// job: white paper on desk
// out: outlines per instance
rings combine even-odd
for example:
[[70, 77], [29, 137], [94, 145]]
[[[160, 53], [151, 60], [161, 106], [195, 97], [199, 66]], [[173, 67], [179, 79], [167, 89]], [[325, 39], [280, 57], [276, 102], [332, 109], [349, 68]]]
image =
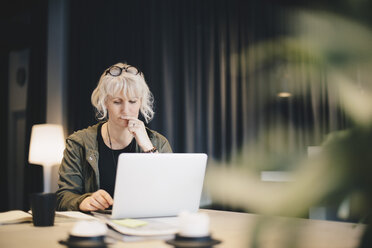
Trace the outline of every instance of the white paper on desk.
[[7, 224], [13, 224], [27, 222], [31, 222], [32, 220], [32, 216], [29, 214], [23, 211], [19, 210], [11, 210], [13, 211], [9, 211], [1, 213], [0, 214], [0, 225]]
[[[95, 217], [87, 214], [85, 214], [79, 211], [56, 211], [55, 214], [56, 217], [69, 218], [79, 220], [98, 220]], [[30, 210], [27, 212], [32, 215], [32, 211]]]
[[140, 220], [147, 222], [147, 224], [143, 226], [132, 228], [116, 224], [105, 214], [93, 213], [95, 217], [96, 217], [103, 221], [111, 227], [118, 232], [126, 235], [141, 236], [154, 236], [173, 235], [178, 232], [179, 228], [179, 217], [172, 217], [150, 218], [141, 218]]
[[85, 214], [79, 211], [56, 211], [56, 216], [58, 217], [73, 218], [79, 220], [98, 220], [95, 217], [87, 214]]

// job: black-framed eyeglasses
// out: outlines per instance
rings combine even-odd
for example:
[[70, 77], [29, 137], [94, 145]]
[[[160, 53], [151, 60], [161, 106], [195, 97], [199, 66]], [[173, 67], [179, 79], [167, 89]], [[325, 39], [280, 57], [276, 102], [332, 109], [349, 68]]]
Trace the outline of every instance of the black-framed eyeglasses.
[[113, 66], [112, 66], [106, 70], [105, 75], [110, 74], [112, 76], [117, 77], [115, 76], [120, 76], [122, 73], [124, 71], [131, 74], [136, 75], [143, 73], [136, 68], [136, 67], [128, 65], [129, 66], [120, 67], [115, 65]]

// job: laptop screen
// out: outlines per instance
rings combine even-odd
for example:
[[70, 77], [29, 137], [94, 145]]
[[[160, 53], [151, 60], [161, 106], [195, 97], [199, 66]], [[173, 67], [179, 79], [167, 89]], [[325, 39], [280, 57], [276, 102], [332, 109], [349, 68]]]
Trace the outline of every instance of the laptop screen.
[[152, 217], [175, 216], [182, 211], [196, 212], [199, 208], [200, 201], [207, 162], [207, 155], [202, 153], [154, 153], [150, 154], [144, 153], [124, 153], [119, 156], [113, 205], [112, 218], [137, 218]]

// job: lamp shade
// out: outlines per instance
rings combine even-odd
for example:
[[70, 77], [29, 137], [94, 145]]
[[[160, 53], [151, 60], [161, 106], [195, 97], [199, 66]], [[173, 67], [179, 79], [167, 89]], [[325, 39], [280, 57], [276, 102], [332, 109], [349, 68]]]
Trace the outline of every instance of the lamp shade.
[[45, 166], [52, 166], [56, 164], [61, 162], [63, 155], [63, 151], [65, 146], [64, 141], [64, 134], [63, 129], [61, 125], [51, 124], [39, 124], [32, 127], [30, 144], [29, 157], [28, 159], [29, 163], [38, 164]]

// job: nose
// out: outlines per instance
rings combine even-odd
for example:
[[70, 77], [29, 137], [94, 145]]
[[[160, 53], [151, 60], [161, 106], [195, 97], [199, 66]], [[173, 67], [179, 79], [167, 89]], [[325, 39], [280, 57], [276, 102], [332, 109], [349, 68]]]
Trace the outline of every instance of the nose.
[[125, 116], [126, 115], [129, 113], [129, 106], [128, 102], [124, 101], [122, 107], [122, 112]]

